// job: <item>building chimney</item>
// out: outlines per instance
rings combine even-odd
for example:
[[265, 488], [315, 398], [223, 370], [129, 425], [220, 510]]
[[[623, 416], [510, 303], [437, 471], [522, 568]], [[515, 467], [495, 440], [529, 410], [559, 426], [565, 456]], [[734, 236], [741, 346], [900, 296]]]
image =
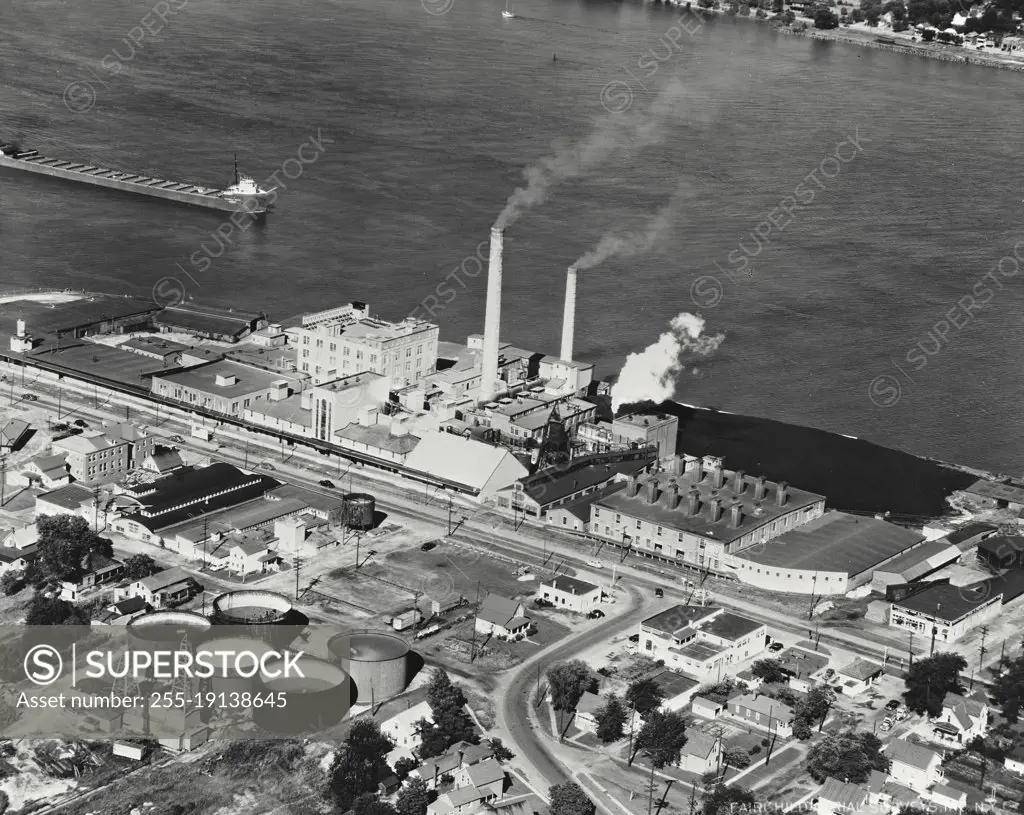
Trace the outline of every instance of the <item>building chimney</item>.
[[722, 488], [724, 481], [724, 473], [720, 467], [712, 470], [712, 487], [717, 490]]
[[656, 479], [652, 478], [647, 482], [646, 489], [646, 499], [648, 504], [653, 504], [657, 502], [659, 494], [658, 483]]
[[700, 457], [697, 457], [693, 465], [694, 483], [699, 485], [702, 480], [704, 474], [703, 461]]
[[567, 274], [562, 333], [562, 340], [560, 358], [566, 361], [572, 361], [574, 339], [574, 329], [576, 306], [577, 270], [576, 266], [570, 266]]
[[743, 516], [742, 505], [737, 502], [731, 506], [730, 524], [732, 528], [737, 528], [742, 524]]
[[695, 516], [699, 513], [701, 505], [699, 491], [695, 489], [691, 489], [688, 495], [688, 514], [691, 516]]
[[742, 495], [745, 489], [745, 474], [743, 470], [739, 470], [734, 473], [733, 486], [733, 490], [736, 495]]
[[709, 504], [709, 511], [710, 521], [713, 523], [717, 522], [721, 519], [722, 511], [721, 500], [718, 498], [712, 498]]
[[481, 397], [483, 401], [491, 400], [501, 392], [498, 371], [499, 341], [501, 314], [503, 247], [503, 230], [494, 226], [491, 230], [490, 253], [489, 260], [482, 362]]
[[636, 476], [629, 476], [626, 489], [627, 497], [635, 497], [638, 493], [639, 487], [639, 483]]
[[787, 483], [783, 481], [778, 483], [776, 493], [776, 497], [775, 501], [777, 506], [781, 507], [786, 505], [788, 498]]
[[26, 321], [22, 319], [18, 319], [16, 323], [17, 338], [24, 338], [26, 335]]
[[673, 510], [677, 508], [680, 500], [678, 483], [672, 483], [667, 490], [668, 496], [668, 508]]
[[765, 499], [766, 488], [765, 484], [767, 479], [762, 475], [757, 477], [754, 486], [754, 499], [758, 501]]

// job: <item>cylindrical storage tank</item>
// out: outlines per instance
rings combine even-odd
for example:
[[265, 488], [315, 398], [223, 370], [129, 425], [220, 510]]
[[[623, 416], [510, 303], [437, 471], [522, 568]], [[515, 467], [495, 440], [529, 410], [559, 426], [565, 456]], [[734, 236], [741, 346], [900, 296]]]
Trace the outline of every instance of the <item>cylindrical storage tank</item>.
[[[252, 667], [252, 661], [244, 661], [239, 664], [241, 671], [234, 671], [235, 660], [233, 656], [223, 657], [217, 656], [216, 652], [226, 652], [232, 655], [252, 653], [257, 660], [273, 649], [269, 643], [261, 639], [239, 636], [234, 637], [215, 637], [207, 640], [203, 645], [203, 651], [214, 653], [213, 662], [218, 668], [211, 679], [209, 685], [210, 692], [224, 694], [253, 692], [256, 684], [255, 676], [258, 672], [258, 667]], [[220, 667], [226, 664], [226, 669], [222, 671]]]
[[152, 645], [154, 650], [180, 646], [186, 638], [190, 647], [194, 651], [196, 645], [204, 640], [212, 627], [211, 621], [201, 615], [189, 612], [173, 611], [155, 611], [135, 618], [127, 624], [128, 632], [141, 643], [135, 647], [144, 648], [148, 645]]
[[219, 595], [213, 602], [212, 622], [216, 625], [244, 626], [252, 636], [263, 639], [279, 648], [287, 646], [294, 640], [298, 628], [307, 624], [309, 619], [294, 608], [286, 596], [275, 592], [256, 590], [240, 590]]
[[366, 493], [349, 493], [344, 496], [344, 520], [347, 527], [353, 529], [368, 530], [374, 527], [375, 501], [374, 496]]
[[372, 704], [394, 696], [404, 691], [408, 681], [408, 659], [410, 650], [408, 644], [401, 638], [390, 634], [364, 631], [332, 637], [328, 642], [328, 651], [333, 658], [347, 669], [355, 688], [355, 694], [359, 704]]
[[[303, 654], [296, 661], [299, 676], [269, 678], [263, 675], [257, 677], [255, 691], [261, 699], [252, 706], [253, 721], [261, 728], [277, 735], [307, 736], [338, 724], [347, 713], [352, 698], [349, 675], [336, 664]], [[280, 659], [266, 663], [267, 675], [280, 671], [285, 661]], [[272, 694], [275, 702], [280, 701], [279, 695], [284, 695], [284, 706], [267, 704]]]

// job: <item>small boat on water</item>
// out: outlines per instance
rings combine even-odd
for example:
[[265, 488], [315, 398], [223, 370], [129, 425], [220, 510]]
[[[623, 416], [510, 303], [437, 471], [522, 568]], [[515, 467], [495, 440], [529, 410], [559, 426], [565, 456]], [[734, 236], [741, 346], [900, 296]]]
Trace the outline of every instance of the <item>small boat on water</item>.
[[509, 0], [506, 0], [505, 8], [502, 12], [503, 18], [510, 19], [515, 17], [514, 13], [509, 10], [508, 6]]

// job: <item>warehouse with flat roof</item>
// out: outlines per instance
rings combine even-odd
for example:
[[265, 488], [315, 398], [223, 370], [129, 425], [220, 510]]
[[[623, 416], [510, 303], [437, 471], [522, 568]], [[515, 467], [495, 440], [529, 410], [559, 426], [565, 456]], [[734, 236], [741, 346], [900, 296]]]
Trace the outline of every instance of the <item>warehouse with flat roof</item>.
[[875, 570], [922, 543], [924, 535], [874, 518], [860, 517], [836, 511], [831, 511], [767, 542], [747, 549], [725, 561], [742, 582], [775, 591], [819, 595], [841, 595], [869, 581]]

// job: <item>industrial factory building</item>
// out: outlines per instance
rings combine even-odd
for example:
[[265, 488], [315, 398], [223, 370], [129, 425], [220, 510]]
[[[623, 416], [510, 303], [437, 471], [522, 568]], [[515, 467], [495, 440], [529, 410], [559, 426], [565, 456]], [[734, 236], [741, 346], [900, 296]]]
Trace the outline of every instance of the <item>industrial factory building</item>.
[[456, 487], [481, 498], [489, 497], [528, 474], [527, 468], [507, 450], [453, 434], [433, 431], [425, 434], [406, 460], [408, 475], [441, 486]]
[[997, 616], [1003, 604], [1003, 593], [992, 592], [988, 581], [972, 587], [956, 587], [944, 583], [934, 584], [891, 605], [888, 625], [922, 636], [922, 641], [934, 637], [936, 646], [948, 644], [957, 641], [972, 629], [989, 621]]
[[308, 374], [316, 385], [368, 371], [385, 377], [393, 388], [420, 383], [436, 369], [439, 327], [421, 320], [409, 319], [397, 323], [384, 321], [370, 315], [367, 303], [354, 302], [344, 306], [303, 316], [301, 326], [288, 328], [287, 332], [297, 349], [299, 371]]
[[764, 544], [749, 548], [726, 560], [726, 564], [742, 582], [771, 590], [822, 596], [843, 594], [870, 581], [876, 569], [924, 542], [923, 535], [881, 520], [832, 511], [773, 538]]
[[580, 441], [591, 451], [606, 451], [619, 448], [655, 446], [660, 460], [675, 456], [678, 433], [678, 417], [661, 414], [631, 414], [616, 418], [611, 422], [602, 422], [584, 425], [579, 432]]
[[162, 397], [226, 414], [241, 417], [249, 407], [260, 401], [278, 401], [288, 398], [292, 391], [300, 391], [303, 386], [299, 378], [224, 359], [168, 373], [159, 373], [152, 377], [151, 392]]
[[592, 508], [590, 530], [593, 536], [630, 549], [638, 554], [671, 563], [684, 563], [719, 571], [727, 568], [726, 557], [768, 541], [823, 515], [825, 497], [770, 481], [762, 477], [748, 477], [741, 471], [725, 471], [720, 458], [684, 456], [673, 461], [670, 469], [641, 479], [631, 477], [625, 489], [599, 499]]

